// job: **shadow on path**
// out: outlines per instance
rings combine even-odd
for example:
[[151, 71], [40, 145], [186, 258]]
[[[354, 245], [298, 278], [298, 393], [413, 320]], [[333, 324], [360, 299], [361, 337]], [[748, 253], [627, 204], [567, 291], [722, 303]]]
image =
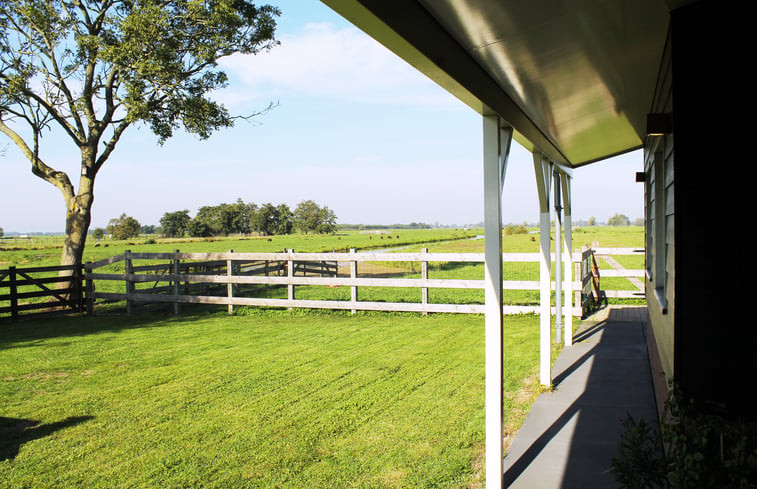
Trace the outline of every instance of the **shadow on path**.
[[649, 421], [657, 418], [644, 333], [645, 323], [640, 321], [616, 321], [612, 314], [603, 322], [586, 322], [575, 336], [574, 346], [564, 349], [554, 366], [553, 391], [540, 395], [519, 432], [504, 463], [504, 487], [518, 488], [563, 489], [571, 488], [592, 489], [616, 488], [617, 484], [610, 470], [610, 459], [617, 453], [623, 421], [629, 412], [635, 418], [642, 416]]

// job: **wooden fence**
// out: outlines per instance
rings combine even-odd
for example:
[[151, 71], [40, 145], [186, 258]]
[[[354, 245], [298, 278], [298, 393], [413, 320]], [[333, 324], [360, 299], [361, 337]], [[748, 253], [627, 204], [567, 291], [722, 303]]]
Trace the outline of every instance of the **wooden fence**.
[[[21, 311], [82, 311], [84, 304], [90, 313], [96, 301], [125, 301], [129, 314], [136, 303], [172, 303], [175, 313], [180, 312], [180, 304], [225, 304], [231, 313], [234, 306], [244, 306], [414, 312], [427, 313], [483, 313], [484, 305], [479, 303], [457, 304], [429, 302], [429, 289], [484, 289], [484, 279], [429, 278], [429, 263], [452, 263], [473, 264], [485, 262], [483, 253], [400, 253], [367, 252], [331, 253], [296, 253], [292, 250], [279, 253], [184, 253], [177, 251], [170, 253], [125, 253], [84, 265], [84, 275], [80, 270], [71, 277], [34, 277], [38, 273], [73, 269], [69, 267], [10, 268], [0, 271], [0, 315], [10, 313], [12, 319], [17, 320]], [[594, 248], [573, 254], [575, 274], [573, 316], [582, 316], [612, 298], [644, 298], [643, 265], [637, 269], [624, 267], [614, 258], [623, 255], [639, 255], [643, 261], [643, 250], [624, 248]], [[359, 300], [360, 287], [420, 288], [420, 302], [382, 302]], [[420, 273], [419, 279], [359, 275], [360, 264], [368, 262], [410, 262]], [[347, 287], [351, 293], [348, 300], [296, 299], [296, 286]], [[605, 290], [600, 283], [600, 265], [602, 278], [619, 277], [630, 280], [636, 290]], [[503, 290], [539, 290], [539, 280], [504, 280]], [[539, 262], [539, 253], [504, 253], [503, 262]], [[287, 298], [254, 297], [261, 287], [287, 287]], [[539, 312], [539, 305], [504, 305], [504, 314]], [[123, 283], [122, 292], [96, 291], [96, 284]], [[67, 289], [48, 288], [46, 284], [69, 281]], [[123, 272], [104, 269], [119, 267]], [[2, 308], [3, 301], [11, 303]], [[23, 285], [28, 290], [18, 291]]]
[[83, 294], [82, 279], [82, 266], [68, 266], [52, 266], [19, 268], [12, 266], [7, 269], [0, 270], [0, 317], [4, 316], [9, 317], [13, 321], [17, 321], [21, 317], [39, 317], [45, 315], [58, 315], [62, 313], [81, 312], [86, 299]]
[[[484, 289], [484, 280], [430, 278], [428, 264], [433, 262], [470, 263], [483, 263], [484, 255], [480, 253], [406, 253], [355, 252], [345, 253], [297, 253], [290, 251], [278, 253], [127, 253], [85, 265], [87, 282], [118, 281], [125, 283], [125, 292], [95, 292], [90, 295], [94, 299], [125, 300], [129, 311], [134, 303], [172, 303], [177, 313], [180, 303], [227, 305], [230, 311], [236, 306], [245, 306], [415, 312], [483, 313], [484, 304], [449, 304], [428, 302], [428, 290], [435, 288], [460, 289]], [[364, 277], [358, 274], [359, 264], [366, 262], [410, 262], [419, 264], [421, 278]], [[393, 287], [416, 288], [421, 290], [421, 302], [376, 302], [359, 300], [359, 287]], [[590, 252], [574, 254], [577, 279], [572, 286], [576, 294], [573, 311], [574, 316], [582, 316], [590, 304], [585, 297], [597, 297], [593, 290], [586, 290], [586, 273], [578, 265]], [[296, 286], [350, 287], [350, 300], [296, 299]], [[245, 286], [287, 286], [287, 298], [245, 297]], [[539, 290], [539, 280], [504, 280], [504, 290]], [[539, 262], [539, 253], [504, 253], [504, 262]], [[505, 314], [538, 312], [538, 305], [528, 306], [507, 305], [502, 309]], [[125, 273], [97, 273], [98, 269], [122, 261], [126, 262]], [[644, 270], [606, 271], [607, 276], [640, 276]], [[139, 260], [162, 261], [166, 263], [143, 266], [133, 266]], [[154, 283], [153, 288], [137, 290], [135, 284]], [[339, 277], [339, 264], [350, 271]], [[628, 250], [614, 249], [613, 253], [628, 253]], [[595, 291], [599, 291], [599, 279], [597, 275]], [[602, 297], [621, 296], [608, 293]]]

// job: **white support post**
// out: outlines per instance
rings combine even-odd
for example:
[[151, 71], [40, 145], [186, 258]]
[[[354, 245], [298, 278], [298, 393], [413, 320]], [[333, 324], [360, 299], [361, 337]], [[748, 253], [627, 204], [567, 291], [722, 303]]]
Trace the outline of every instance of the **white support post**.
[[564, 224], [563, 243], [564, 267], [564, 276], [563, 278], [565, 282], [564, 291], [565, 312], [564, 317], [564, 342], [565, 346], [571, 346], [573, 342], [573, 277], [572, 273], [574, 269], [572, 259], [572, 228], [571, 187], [571, 177], [563, 174], [562, 183], [563, 214]]
[[550, 208], [549, 204], [550, 196], [551, 170], [551, 164], [540, 152], [536, 151], [533, 156], [540, 210], [540, 342], [540, 383], [544, 386], [551, 386], [551, 344], [550, 337], [551, 315], [551, 278], [550, 269], [551, 265], [550, 246]]
[[562, 293], [563, 288], [562, 277], [562, 217], [561, 198], [560, 194], [561, 188], [561, 174], [559, 170], [555, 168], [553, 175], [554, 197], [554, 209], [555, 233], [554, 235], [555, 245], [555, 342], [558, 344], [562, 342]]
[[486, 485], [487, 489], [501, 489], [503, 482], [503, 397], [502, 382], [503, 356], [502, 253], [502, 241], [501, 230], [502, 214], [501, 203], [503, 183], [512, 132], [511, 127], [500, 127], [500, 119], [496, 116], [483, 116], [483, 129], [485, 254], [485, 373]]

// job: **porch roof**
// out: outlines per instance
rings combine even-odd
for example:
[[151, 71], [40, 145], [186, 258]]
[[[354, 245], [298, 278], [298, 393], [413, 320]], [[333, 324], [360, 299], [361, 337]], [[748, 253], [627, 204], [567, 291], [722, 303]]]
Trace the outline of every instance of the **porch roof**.
[[498, 114], [515, 129], [515, 139], [530, 151], [537, 148], [556, 162], [571, 167], [577, 167], [639, 148], [645, 136], [646, 115], [651, 106], [668, 26], [668, 11], [688, 0], [624, 0], [597, 2], [592, 0], [536, 1], [479, 0], [321, 0], [482, 115]]

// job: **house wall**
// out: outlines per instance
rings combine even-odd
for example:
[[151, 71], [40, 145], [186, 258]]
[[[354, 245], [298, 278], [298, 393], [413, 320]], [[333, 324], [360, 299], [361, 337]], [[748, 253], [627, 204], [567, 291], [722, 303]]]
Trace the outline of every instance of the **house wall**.
[[[674, 377], [675, 259], [674, 232], [675, 220], [674, 205], [674, 134], [647, 138], [644, 144], [646, 260], [646, 296], [651, 325], [647, 338], [658, 409], [662, 411], [667, 395], [667, 379]], [[668, 37], [663, 55], [651, 112], [673, 114], [673, 93], [670, 37]]]
[[753, 220], [751, 163], [745, 163], [752, 137], [748, 105], [753, 89], [744, 69], [747, 58], [742, 38], [753, 30], [739, 4], [730, 2], [700, 1], [671, 11], [669, 38], [661, 64], [656, 93], [650, 112], [672, 113], [673, 133], [663, 137], [647, 137], [645, 144], [647, 243], [647, 300], [651, 324], [649, 340], [653, 368], [675, 378], [686, 396], [702, 406], [730, 415], [744, 415], [753, 419], [757, 413], [750, 401], [757, 362], [754, 352], [757, 327], [751, 312], [755, 304], [751, 248], [745, 227]]

